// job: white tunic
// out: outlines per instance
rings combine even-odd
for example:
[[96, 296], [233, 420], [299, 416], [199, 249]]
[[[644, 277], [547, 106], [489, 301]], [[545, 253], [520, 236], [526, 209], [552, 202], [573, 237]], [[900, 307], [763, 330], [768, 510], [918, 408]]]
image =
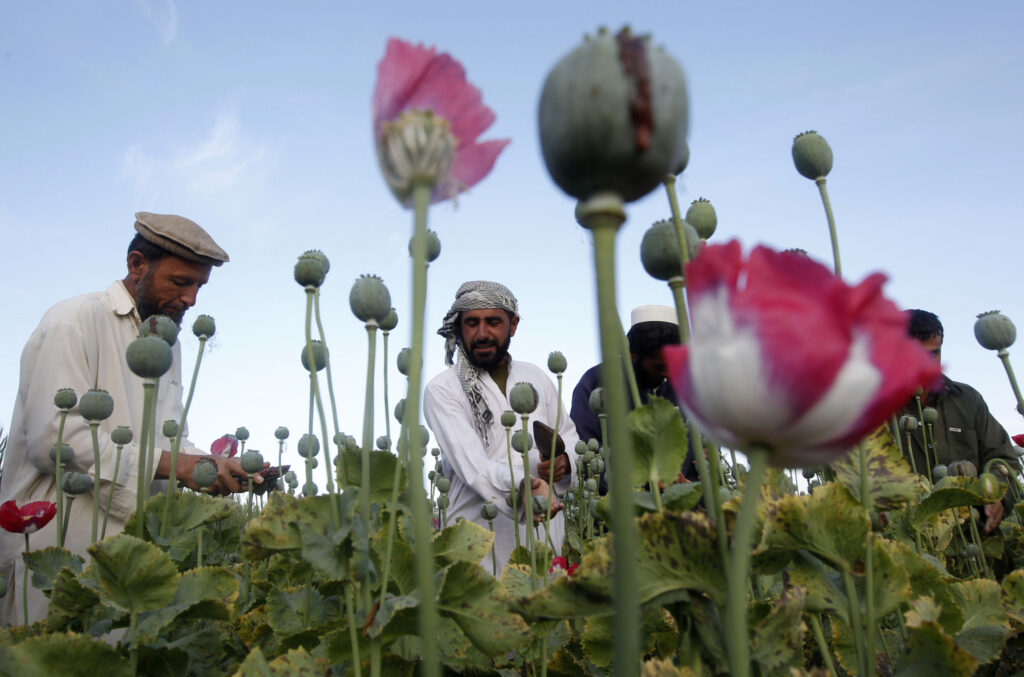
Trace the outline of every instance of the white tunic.
[[[512, 409], [507, 398], [488, 373], [482, 371], [480, 380], [488, 407], [494, 415], [487, 446], [473, 428], [471, 404], [464, 392], [455, 367], [450, 367], [430, 381], [424, 392], [424, 416], [442, 453], [444, 474], [451, 482], [447, 522], [452, 525], [458, 516], [487, 527], [487, 522], [480, 514], [481, 506], [490, 501], [498, 507], [499, 515], [494, 521], [495, 549], [500, 574], [516, 544], [513, 511], [506, 505], [506, 496], [524, 477], [522, 455], [512, 450], [513, 466], [509, 467], [505, 428], [500, 423], [501, 413]], [[518, 382], [530, 382], [539, 394], [538, 408], [529, 416], [529, 427], [536, 419], [554, 428], [560, 411], [557, 428], [570, 454], [578, 439], [573, 423], [559, 400], [557, 389], [548, 374], [533, 364], [513, 361], [510, 356], [506, 393]], [[550, 538], [556, 554], [560, 553], [565, 534], [564, 512], [551, 519]], [[540, 456], [535, 444], [529, 453], [530, 473], [536, 477]], [[575, 467], [555, 488], [560, 495], [575, 482]], [[535, 537], [542, 542], [545, 536], [544, 525], [534, 529]], [[526, 536], [524, 519], [519, 521], [520, 538], [524, 546]], [[491, 569], [490, 556], [480, 562], [487, 570]], [[513, 432], [522, 428], [522, 419], [518, 416]]]
[[[48, 310], [24, 347], [20, 365], [20, 382], [11, 423], [0, 491], [0, 501], [15, 500], [19, 506], [32, 501], [56, 501], [55, 467], [48, 454], [55, 443], [60, 413], [52, 401], [57, 390], [71, 387], [79, 398], [89, 389], [106, 389], [115, 402], [113, 414], [98, 426], [101, 479], [101, 513], [113, 488], [107, 536], [122, 532], [125, 520], [136, 510], [140, 434], [144, 393], [142, 379], [128, 370], [124, 350], [138, 335], [140, 319], [133, 299], [121, 281], [115, 281], [106, 291], [78, 296], [59, 303]], [[24, 536], [0, 531], [0, 575], [7, 577], [8, 594], [0, 600], [0, 625], [24, 623], [21, 598]], [[154, 469], [161, 449], [169, 449], [168, 440], [160, 434], [163, 420], [181, 420], [182, 397], [180, 344], [174, 344], [172, 368], [160, 379], [157, 395]], [[75, 497], [64, 547], [89, 561], [93, 503], [92, 492]], [[94, 458], [90, 429], [74, 407], [67, 416], [62, 441], [73, 449], [76, 458], [70, 469], [92, 473]], [[111, 431], [122, 425], [132, 428], [134, 441], [123, 448], [116, 480], [113, 476], [117, 446], [110, 439]], [[29, 537], [31, 550], [57, 545], [56, 518]], [[29, 623], [45, 618], [49, 600], [29, 584]], [[183, 438], [182, 453], [202, 453]]]

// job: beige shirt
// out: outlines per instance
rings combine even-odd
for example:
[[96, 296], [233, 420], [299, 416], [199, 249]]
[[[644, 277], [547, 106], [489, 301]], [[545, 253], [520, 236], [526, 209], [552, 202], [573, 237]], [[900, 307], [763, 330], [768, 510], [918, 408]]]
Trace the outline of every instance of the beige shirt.
[[[144, 394], [143, 380], [128, 369], [125, 360], [126, 346], [138, 337], [140, 319], [133, 299], [121, 281], [114, 282], [106, 291], [83, 295], [59, 303], [48, 310], [24, 347], [20, 365], [20, 382], [11, 423], [0, 491], [0, 501], [15, 500], [19, 506], [32, 501], [56, 501], [55, 467], [48, 454], [56, 439], [60, 413], [52, 399], [60, 388], [72, 388], [80, 398], [89, 389], [108, 390], [115, 403], [113, 414], [99, 425], [101, 515], [113, 491], [106, 535], [117, 534], [136, 507], [140, 435]], [[7, 577], [9, 592], [0, 602], [0, 624], [22, 624], [24, 620], [21, 606], [24, 536], [0, 531], [0, 575]], [[157, 391], [154, 469], [162, 449], [169, 449], [169, 442], [161, 433], [163, 421], [182, 417], [182, 397], [180, 344], [174, 344], [172, 368], [160, 380]], [[93, 501], [91, 492], [75, 497], [64, 547], [89, 561]], [[71, 470], [93, 473], [94, 458], [91, 431], [74, 407], [67, 416], [62, 441], [75, 451]], [[31, 550], [57, 545], [57, 518], [29, 537]], [[134, 441], [122, 449], [115, 478], [116, 445], [110, 439], [111, 431], [122, 425], [132, 428]], [[29, 622], [45, 618], [48, 600], [37, 590], [29, 588]], [[183, 453], [202, 453], [183, 438]]]

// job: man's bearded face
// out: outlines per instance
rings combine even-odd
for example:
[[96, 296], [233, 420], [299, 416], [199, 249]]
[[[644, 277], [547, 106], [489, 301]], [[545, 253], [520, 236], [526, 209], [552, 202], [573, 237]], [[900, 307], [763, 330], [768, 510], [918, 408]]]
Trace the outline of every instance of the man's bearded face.
[[186, 261], [175, 256], [169, 256], [147, 263], [145, 271], [136, 283], [134, 294], [138, 311], [142, 320], [153, 315], [164, 314], [180, 325], [186, 311], [195, 304], [199, 289], [207, 282], [212, 268], [208, 265]]
[[518, 323], [518, 317], [511, 318], [502, 308], [461, 311], [459, 323], [460, 341], [471, 364], [481, 369], [489, 370], [502, 364], [507, 358], [511, 338], [514, 334]]

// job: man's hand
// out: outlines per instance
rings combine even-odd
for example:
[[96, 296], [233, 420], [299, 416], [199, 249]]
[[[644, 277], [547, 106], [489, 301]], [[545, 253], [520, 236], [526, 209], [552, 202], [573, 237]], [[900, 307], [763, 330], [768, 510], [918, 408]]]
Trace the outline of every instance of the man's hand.
[[[211, 455], [199, 455], [178, 453], [176, 475], [180, 483], [194, 490], [199, 490], [198, 486], [192, 481], [193, 468], [200, 458], [210, 458], [217, 464], [218, 473], [216, 483], [205, 490], [212, 495], [224, 495], [246, 491], [248, 487], [246, 476], [238, 460]], [[155, 474], [155, 479], [168, 479], [171, 465], [171, 453], [163, 450]], [[256, 473], [253, 477], [254, 484], [263, 484], [264, 478]], [[264, 463], [264, 467], [269, 467], [269, 463]]]
[[[550, 487], [546, 481], [535, 477], [530, 477], [531, 487], [531, 496], [547, 496], [550, 502], [550, 514], [553, 516], [562, 510], [563, 506], [551, 491]], [[545, 515], [538, 515], [535, 510], [534, 519], [534, 523], [539, 524], [543, 522]], [[524, 480], [520, 485], [520, 496], [524, 495]], [[522, 502], [521, 511], [525, 519], [525, 501]]]
[[[568, 454], [563, 454], [555, 457], [554, 464], [554, 482], [557, 483], [569, 474], [571, 468]], [[538, 475], [546, 480], [550, 477], [551, 465], [552, 461], [547, 460], [539, 462], [537, 468]]]
[[984, 533], [988, 534], [998, 527], [1001, 522], [1004, 515], [1004, 505], [1000, 502], [984, 505], [984, 512], [987, 518], [984, 527]]

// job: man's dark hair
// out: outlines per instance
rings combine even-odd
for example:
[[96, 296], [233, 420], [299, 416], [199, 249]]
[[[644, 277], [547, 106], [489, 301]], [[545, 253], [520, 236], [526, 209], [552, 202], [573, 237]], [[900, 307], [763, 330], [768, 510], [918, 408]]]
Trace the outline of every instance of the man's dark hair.
[[137, 251], [141, 253], [147, 261], [154, 262], [165, 257], [172, 255], [169, 251], [155, 244], [144, 238], [141, 234], [137, 233], [129, 245], [127, 253], [129, 254], [133, 251]]
[[647, 357], [659, 354], [664, 345], [677, 344], [681, 341], [678, 325], [669, 322], [655, 321], [639, 322], [631, 328], [627, 334], [630, 352], [640, 358]]
[[943, 327], [937, 315], [928, 311], [917, 309], [912, 309], [908, 311], [909, 319], [908, 332], [909, 336], [920, 341], [926, 341], [935, 336], [944, 337], [944, 332]]

